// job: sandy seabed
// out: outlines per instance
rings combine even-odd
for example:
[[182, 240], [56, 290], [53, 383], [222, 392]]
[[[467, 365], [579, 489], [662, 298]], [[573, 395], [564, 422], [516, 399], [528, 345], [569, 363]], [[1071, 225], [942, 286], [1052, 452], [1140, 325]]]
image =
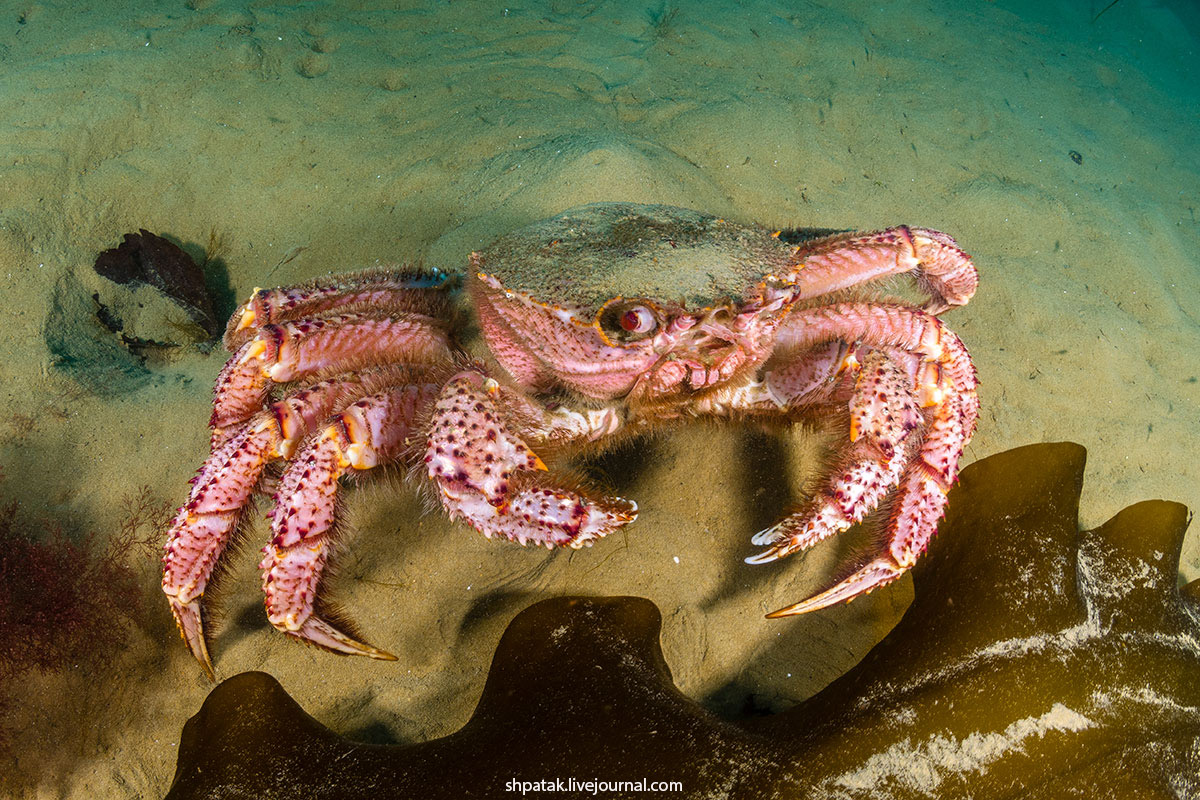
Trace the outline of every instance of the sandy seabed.
[[[210, 388], [224, 355], [191, 345], [113, 378], [91, 298], [114, 290], [91, 269], [96, 254], [141, 227], [172, 237], [199, 256], [213, 240], [232, 296], [335, 271], [406, 260], [461, 270], [467, 253], [510, 229], [585, 201], [670, 202], [761, 224], [872, 228], [907, 222], [949, 231], [976, 258], [983, 280], [974, 301], [945, 318], [971, 349], [981, 377], [982, 419], [965, 461], [1029, 442], [1075, 440], [1090, 450], [1081, 521], [1092, 527], [1134, 501], [1162, 496], [1200, 507], [1195, 425], [1200, 419], [1200, 169], [1196, 72], [1200, 14], [1191, 3], [1124, 0], [1093, 21], [1101, 2], [876, 3], [758, 2], [736, 4], [626, 0], [534, 3], [288, 4], [194, 0], [187, 3], [7, 3], [0, 7], [0, 380], [6, 412], [0, 419], [2, 493], [21, 502], [22, 520], [48, 520], [76, 533], [119, 529], [131, 495], [144, 485], [161, 503], [178, 503], [206, 451]], [[296, 646], [266, 626], [250, 551], [235, 566], [213, 652], [220, 677], [255, 668], [273, 673], [309, 712], [339, 732], [383, 742], [443, 736], [462, 725], [478, 698], [492, 650], [508, 619], [534, 600], [567, 592], [646, 595], [664, 611], [664, 648], [680, 688], [721, 712], [789, 704], [812, 694], [858, 660], [894, 623], [912, 595], [907, 581], [848, 606], [781, 623], [761, 617], [820, 586], [847, 546], [835, 544], [773, 567], [747, 567], [748, 538], [795, 498], [813, 447], [802, 435], [777, 444], [742, 429], [695, 427], [651, 440], [609, 480], [643, 509], [637, 525], [585, 552], [549, 554], [489, 541], [422, 509], [411, 490], [387, 481], [353, 492], [347, 505], [357, 536], [342, 560], [336, 594], [373, 642], [401, 656], [395, 664], [343, 658]], [[180, 728], [211, 688], [176, 636], [146, 559], [147, 614], [114, 664], [75, 665], [21, 682], [12, 719], [17, 790], [32, 797], [158, 797], [170, 783]], [[1194, 531], [1183, 554], [1182, 576], [1200, 577], [1200, 548]]]

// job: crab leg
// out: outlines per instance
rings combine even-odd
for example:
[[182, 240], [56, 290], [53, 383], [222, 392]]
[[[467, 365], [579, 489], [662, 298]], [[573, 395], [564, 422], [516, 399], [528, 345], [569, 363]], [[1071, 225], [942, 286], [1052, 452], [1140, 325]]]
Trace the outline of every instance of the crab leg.
[[[899, 306], [844, 304], [798, 312], [788, 321], [790, 345], [802, 347], [835, 337], [878, 349], [866, 356], [860, 370], [851, 406], [849, 462], [809, 507], [755, 536], [754, 543], [771, 547], [746, 562], [766, 563], [812, 545], [862, 519], [897, 482], [901, 491], [887, 523], [888, 541], [884, 551], [853, 575], [814, 597], [767, 615], [774, 617], [804, 613], [847, 600], [892, 581], [912, 567], [934, 533], [945, 506], [945, 495], [957, 476], [957, 462], [974, 429], [978, 411], [975, 374], [961, 341], [933, 316]], [[909, 432], [925, 423], [925, 437], [911, 455]], [[899, 370], [905, 356], [910, 356], [910, 370]]]
[[850, 447], [843, 457], [843, 467], [834, 471], [834, 477], [804, 508], [754, 536], [752, 542], [757, 545], [770, 545], [770, 549], [745, 560], [752, 564], [766, 563], [807, 548], [858, 523], [877, 506], [899, 482], [909, 461], [911, 448], [906, 445], [909, 434], [925, 422], [909, 387], [907, 375], [886, 355], [876, 350], [865, 354], [861, 366], [853, 352], [844, 359], [842, 370], [854, 373], [856, 383], [850, 403]]
[[261, 409], [272, 384], [297, 380], [325, 370], [349, 371], [392, 361], [402, 361], [412, 364], [431, 364], [450, 359], [448, 339], [438, 323], [427, 317], [397, 312], [394, 317], [361, 312], [263, 325], [255, 337], [241, 346], [219, 375], [214, 393], [214, 405], [211, 421], [214, 448], [229, 435], [235, 427]]
[[322, 381], [275, 403], [239, 428], [214, 449], [191, 482], [193, 486], [187, 502], [180, 509], [168, 533], [164, 554], [163, 587], [186, 645], [210, 678], [214, 678], [205, 638], [202, 597], [220, 557], [241, 520], [266, 463], [279, 458], [289, 458], [299, 442], [340, 406], [381, 386], [414, 382], [416, 375], [404, 367], [388, 367], [349, 378]]
[[164, 568], [162, 587], [188, 649], [200, 663], [210, 680], [215, 680], [204, 634], [201, 599], [220, 555], [240, 521], [244, 510], [258, 482], [263, 465], [276, 456], [281, 438], [278, 424], [269, 412], [264, 412], [217, 448], [205, 463], [196, 477], [190, 497], [177, 514], [168, 533], [163, 560]]
[[446, 384], [437, 400], [425, 457], [429, 477], [437, 483], [442, 504], [452, 518], [462, 518], [489, 538], [496, 534], [516, 542], [580, 548], [636, 519], [636, 504], [619, 498], [592, 498], [576, 490], [560, 487], [539, 476], [547, 467], [526, 445], [506, 428], [497, 400], [500, 384], [472, 369], [458, 374]]
[[260, 327], [289, 320], [337, 311], [341, 312], [368, 309], [409, 312], [431, 317], [440, 317], [446, 302], [442, 289], [446, 286], [446, 275], [438, 270], [427, 272], [403, 269], [388, 269], [336, 275], [293, 286], [265, 289], [256, 288], [250, 299], [231, 316], [224, 338], [225, 347], [232, 352], [253, 336]]
[[965, 304], [973, 295], [978, 283], [977, 271], [970, 258], [949, 235], [929, 229], [901, 226], [871, 233], [849, 233], [813, 240], [797, 246], [794, 258], [795, 273], [790, 277], [800, 288], [799, 299], [813, 298], [884, 276], [912, 272], [931, 296], [924, 310], [931, 314], [938, 314], [953, 306]]
[[273, 538], [259, 566], [263, 571], [263, 584], [269, 621], [278, 629], [297, 638], [339, 653], [363, 655], [377, 659], [396, 660], [391, 654], [355, 640], [315, 613], [322, 572], [330, 555], [336, 529], [338, 478], [352, 470], [365, 470], [394, 459], [402, 451], [416, 414], [436, 396], [438, 384], [425, 383], [394, 388], [365, 397], [351, 404], [319, 434], [309, 440], [283, 474], [271, 513]]

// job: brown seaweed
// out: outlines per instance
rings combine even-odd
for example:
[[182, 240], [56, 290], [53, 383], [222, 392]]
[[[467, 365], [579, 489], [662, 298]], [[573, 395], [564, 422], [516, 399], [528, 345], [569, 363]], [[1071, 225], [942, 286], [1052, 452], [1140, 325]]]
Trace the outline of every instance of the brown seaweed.
[[166, 239], [141, 228], [138, 233], [125, 234], [123, 242], [117, 247], [103, 252], [97, 257], [94, 268], [98, 274], [120, 285], [139, 283], [152, 286], [180, 307], [194, 323], [201, 327], [211, 338], [215, 338], [220, 330], [212, 300], [207, 289], [204, 271], [184, 250]]
[[[985, 459], [964, 470], [937, 541], [915, 571], [915, 601], [895, 629], [856, 667], [800, 706], [772, 716], [735, 723], [719, 719], [676, 690], [658, 643], [661, 618], [653, 604], [641, 598], [557, 598], [537, 603], [516, 616], [501, 639], [478, 707], [469, 722], [453, 736], [417, 744], [368, 746], [344, 740], [307, 715], [269, 675], [245, 672], [218, 685], [184, 729], [170, 797], [493, 797], [556, 786], [555, 797], [592, 797], [592, 787], [569, 781], [680, 781], [676, 797], [1002, 798], [1191, 796], [1200, 790], [1200, 582], [1178, 589], [1176, 571], [1188, 513], [1180, 504], [1151, 500], [1129, 507], [1095, 530], [1079, 533], [1076, 522], [1084, 461], [1082, 446], [1030, 445]], [[627, 787], [600, 793], [608, 797], [654, 796]]]

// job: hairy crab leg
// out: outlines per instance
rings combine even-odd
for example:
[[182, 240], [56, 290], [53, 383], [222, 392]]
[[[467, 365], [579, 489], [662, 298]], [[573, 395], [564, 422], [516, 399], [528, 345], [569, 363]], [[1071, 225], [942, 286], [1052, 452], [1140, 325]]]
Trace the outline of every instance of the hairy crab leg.
[[[767, 615], [773, 617], [805, 613], [847, 600], [895, 580], [913, 566], [935, 532], [945, 507], [946, 494], [957, 477], [957, 462], [973, 432], [978, 413], [975, 370], [961, 341], [932, 315], [899, 306], [848, 303], [796, 312], [788, 321], [789, 345], [804, 348], [836, 337], [894, 353], [892, 363], [907, 353], [915, 359], [911, 373], [916, 385], [911, 391], [896, 384], [896, 375], [883, 371], [869, 385], [880, 399], [879, 409], [863, 409], [861, 403], [871, 398], [859, 393], [852, 418], [866, 421], [878, 439], [873, 445], [880, 457], [872, 468], [865, 459], [834, 480], [831, 496], [817, 513], [839, 518], [850, 516], [843, 506], [844, 499], [858, 497], [852, 508], [869, 500], [879, 481], [890, 477], [900, 459], [901, 472], [891, 482], [900, 484], [899, 496], [886, 525], [888, 540], [883, 552], [855, 573], [819, 595]], [[765, 563], [818, 541], [823, 535], [781, 538], [781, 532], [770, 528], [755, 537], [755, 543], [772, 545], [767, 551], [746, 560], [751, 563]], [[913, 400], [924, 406], [925, 435], [910, 459], [894, 439], [909, 427]], [[890, 459], [878, 441], [893, 444]], [[857, 438], [855, 423], [851, 424], [851, 438]], [[888, 411], [901, 419], [886, 420]]]
[[[507, 429], [496, 398], [500, 391], [499, 384], [475, 370], [461, 372], [447, 382], [436, 402], [425, 458], [428, 476], [438, 484], [440, 501], [452, 518], [462, 518], [489, 538], [497, 534], [515, 542], [580, 548], [636, 519], [636, 504], [619, 498], [591, 498], [575, 488], [562, 487], [540, 475], [547, 469], [539, 457]], [[601, 414], [593, 424], [603, 426], [617, 424]], [[581, 420], [578, 430], [582, 432], [592, 423]]]
[[295, 380], [325, 371], [347, 371], [398, 361], [413, 364], [433, 364], [451, 359], [448, 335], [435, 319], [397, 312], [394, 316], [358, 312], [265, 325], [230, 358], [216, 383], [211, 424], [214, 448], [240, 424], [261, 409], [272, 385]]
[[864, 354], [861, 365], [853, 353], [846, 357], [844, 371], [854, 373], [855, 385], [850, 403], [850, 446], [843, 456], [841, 468], [834, 470], [834, 477], [804, 508], [754, 536], [752, 542], [757, 545], [768, 545], [769, 549], [745, 560], [752, 564], [766, 563], [810, 547], [831, 536], [846, 530], [872, 512], [900, 481], [909, 462], [911, 448], [906, 445], [910, 433], [925, 423], [910, 387], [908, 376], [885, 353], [875, 350]]
[[395, 459], [404, 449], [414, 418], [436, 397], [440, 384], [423, 383], [394, 388], [354, 401], [321, 432], [304, 445], [282, 477], [271, 515], [273, 537], [259, 566], [263, 571], [263, 587], [269, 621], [279, 630], [304, 641], [337, 652], [395, 661], [395, 656], [352, 638], [316, 613], [322, 573], [334, 545], [337, 517], [338, 479], [351, 470], [362, 471]]
[[220, 555], [228, 543], [258, 482], [263, 465], [275, 457], [281, 436], [277, 422], [269, 412], [264, 412], [214, 450], [202, 467], [187, 503], [179, 510], [168, 533], [163, 560], [164, 566], [162, 587], [187, 647], [201, 665], [210, 680], [215, 680], [205, 638], [201, 599]]
[[266, 289], [256, 288], [249, 300], [230, 317], [223, 342], [229, 351], [235, 350], [252, 337], [258, 329], [266, 325], [333, 312], [343, 312], [370, 309], [413, 313], [436, 318], [443, 317], [447, 301], [444, 290], [447, 284], [447, 276], [439, 270], [426, 271], [410, 269], [382, 269], [328, 276], [298, 285]]
[[884, 276], [912, 272], [932, 296], [924, 308], [926, 313], [938, 314], [951, 307], [965, 304], [974, 295], [978, 282], [977, 271], [971, 259], [949, 235], [929, 229], [900, 226], [877, 232], [840, 234], [798, 244], [794, 257], [795, 272], [791, 277], [800, 289], [799, 299], [813, 298]]
[[383, 386], [414, 382], [417, 375], [405, 367], [386, 367], [347, 378], [324, 380], [277, 402], [239, 428], [214, 449], [191, 482], [193, 487], [187, 501], [179, 510], [169, 530], [164, 551], [162, 585], [186, 645], [210, 679], [214, 677], [204, 632], [202, 599], [216, 565], [247, 508], [264, 466], [274, 459], [290, 457], [297, 444], [332, 413], [354, 399]]

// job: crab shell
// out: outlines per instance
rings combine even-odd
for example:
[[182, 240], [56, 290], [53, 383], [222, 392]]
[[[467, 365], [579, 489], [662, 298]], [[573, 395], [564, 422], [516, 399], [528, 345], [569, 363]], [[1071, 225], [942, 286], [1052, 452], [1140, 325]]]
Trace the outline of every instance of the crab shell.
[[641, 399], [650, 402], [685, 402], [690, 395], [722, 384], [759, 366], [772, 352], [775, 330], [796, 296], [791, 277], [796, 249], [765, 229], [741, 225], [695, 211], [670, 206], [603, 203], [577, 207], [504, 236], [470, 259], [475, 277], [470, 283], [477, 314], [493, 356], [524, 388], [535, 391], [567, 389], [594, 400]]

